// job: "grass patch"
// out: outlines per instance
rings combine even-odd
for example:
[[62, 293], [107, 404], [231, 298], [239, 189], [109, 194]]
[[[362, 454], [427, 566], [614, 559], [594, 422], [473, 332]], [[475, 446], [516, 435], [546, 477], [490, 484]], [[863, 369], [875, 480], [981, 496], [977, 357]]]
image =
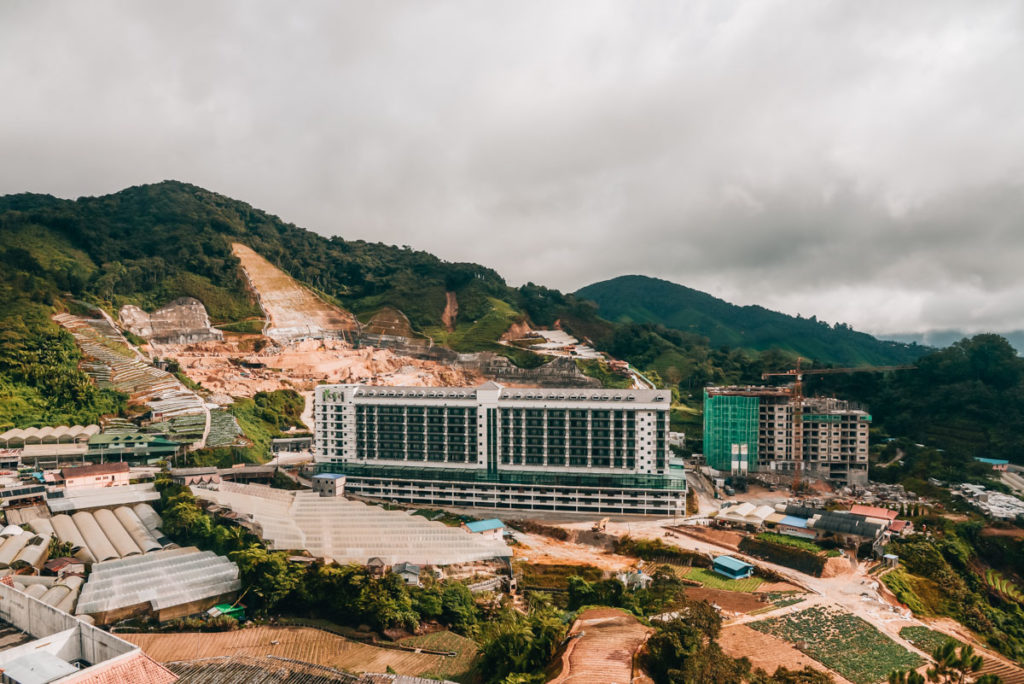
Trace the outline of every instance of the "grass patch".
[[219, 325], [215, 326], [222, 331], [241, 334], [258, 334], [262, 333], [264, 325], [264, 320], [260, 319], [248, 319]]
[[788, 535], [774, 533], [764, 532], [755, 536], [760, 540], [804, 550], [813, 553], [819, 553], [824, 550], [821, 546], [812, 541]]
[[752, 577], [741, 579], [729, 579], [705, 568], [691, 567], [685, 574], [685, 578], [700, 582], [708, 588], [747, 593], [755, 591], [764, 581], [761, 577]]
[[400, 645], [439, 650], [452, 651], [458, 654], [454, 657], [445, 657], [442, 664], [435, 668], [419, 673], [420, 677], [448, 680], [463, 682], [470, 680], [471, 673], [479, 653], [476, 643], [472, 640], [449, 631], [440, 631], [428, 634], [406, 638], [399, 641]]
[[899, 633], [900, 637], [906, 640], [927, 653], [933, 653], [935, 649], [943, 645], [948, 641], [954, 641], [958, 648], [964, 645], [962, 642], [941, 632], [921, 626], [909, 626], [901, 629]]
[[788, 615], [752, 623], [749, 626], [759, 631], [776, 636], [793, 644], [801, 651], [831, 668], [855, 684], [874, 684], [885, 679], [892, 670], [916, 668], [924, 664], [923, 660], [884, 635], [864, 620], [850, 613], [821, 607], [812, 608]]
[[913, 575], [901, 568], [896, 568], [881, 576], [881, 580], [895, 595], [899, 601], [907, 606], [915, 615], [930, 616], [943, 613], [941, 609], [936, 610], [936, 607], [931, 599], [938, 599], [942, 592], [929, 580]]
[[565, 591], [568, 589], [568, 577], [579, 576], [589, 582], [596, 582], [604, 579], [604, 571], [600, 568], [588, 565], [540, 564], [533, 564], [522, 562], [514, 562], [514, 571], [520, 578], [520, 584], [524, 587]]
[[472, 517], [459, 515], [442, 510], [434, 509], [417, 509], [413, 514], [433, 521], [437, 521], [451, 527], [459, 527], [465, 522], [475, 520]]
[[575, 362], [580, 371], [585, 375], [595, 378], [601, 381], [603, 387], [607, 388], [622, 389], [628, 389], [632, 387], [633, 382], [631, 376], [626, 376], [612, 372], [608, 366], [603, 360], [597, 359], [576, 359]]

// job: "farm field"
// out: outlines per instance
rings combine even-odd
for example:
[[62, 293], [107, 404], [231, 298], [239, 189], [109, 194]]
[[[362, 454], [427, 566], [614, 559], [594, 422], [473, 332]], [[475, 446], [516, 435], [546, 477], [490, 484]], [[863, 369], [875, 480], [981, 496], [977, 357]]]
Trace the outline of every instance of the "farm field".
[[891, 670], [916, 668], [925, 663], [920, 657], [894, 642], [864, 620], [850, 613], [836, 609], [817, 606], [802, 611], [753, 623], [749, 625], [754, 629], [780, 638], [795, 645], [798, 649], [856, 684], [872, 684], [886, 679]]
[[794, 670], [809, 666], [822, 671], [830, 672], [836, 679], [838, 684], [849, 682], [785, 641], [773, 635], [757, 631], [744, 624], [723, 627], [718, 639], [720, 646], [728, 656], [749, 658], [753, 666], [762, 668], [771, 673], [781, 666]]
[[693, 600], [704, 600], [726, 611], [739, 614], [748, 613], [774, 608], [771, 604], [764, 601], [761, 596], [748, 592], [730, 591], [700, 587], [687, 586], [684, 590], [687, 598]]
[[417, 676], [437, 671], [449, 666], [456, 658], [381, 648], [357, 642], [320, 630], [302, 627], [272, 627], [262, 626], [229, 632], [211, 633], [172, 633], [118, 634], [124, 639], [140, 646], [151, 657], [161, 663], [232, 655], [261, 657], [269, 655], [293, 659], [355, 672], [385, 672], [390, 666], [396, 673]]
[[708, 569], [696, 567], [690, 567], [685, 574], [685, 578], [700, 582], [707, 588], [739, 592], [755, 592], [764, 580], [759, 577], [751, 577], [743, 579], [730, 579], [722, 576]]
[[644, 643], [652, 630], [642, 624], [633, 616], [623, 610], [608, 608], [591, 608], [580, 614], [570, 630], [570, 635], [581, 635], [571, 641], [562, 656], [561, 671], [549, 684], [590, 684], [600, 682], [631, 682], [633, 678], [632, 666], [634, 654]]
[[474, 641], [448, 631], [441, 631], [419, 636], [409, 637], [400, 641], [400, 645], [439, 650], [453, 651], [459, 654], [453, 658], [444, 658], [438, 667], [419, 673], [422, 677], [445, 679], [458, 681], [467, 676], [471, 671], [479, 652]]
[[[908, 626], [899, 631], [900, 636], [924, 651], [930, 653], [947, 641], [951, 640], [956, 642], [958, 648], [963, 645], [962, 641], [939, 631], [922, 626]], [[991, 674], [999, 676], [1003, 684], [1024, 684], [1024, 669], [1010, 665], [976, 648], [976, 653], [983, 656], [984, 664], [979, 674]]]

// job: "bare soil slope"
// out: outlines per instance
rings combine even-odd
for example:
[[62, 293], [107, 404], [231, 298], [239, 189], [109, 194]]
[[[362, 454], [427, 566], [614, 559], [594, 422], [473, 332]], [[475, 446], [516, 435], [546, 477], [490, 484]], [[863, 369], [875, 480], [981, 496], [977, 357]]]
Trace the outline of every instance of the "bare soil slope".
[[357, 330], [359, 325], [354, 316], [349, 312], [327, 303], [272, 264], [252, 249], [240, 243], [233, 243], [232, 252], [240, 261], [250, 283], [256, 293], [261, 306], [268, 318], [268, 326], [265, 333], [274, 339], [285, 342], [305, 338], [337, 337], [346, 332]]
[[646, 641], [652, 630], [637, 621], [635, 617], [619, 609], [605, 608], [592, 608], [581, 613], [573, 625], [569, 635], [573, 637], [562, 656], [562, 671], [550, 684], [591, 684], [599, 682], [606, 684], [629, 684], [633, 678], [633, 657]]

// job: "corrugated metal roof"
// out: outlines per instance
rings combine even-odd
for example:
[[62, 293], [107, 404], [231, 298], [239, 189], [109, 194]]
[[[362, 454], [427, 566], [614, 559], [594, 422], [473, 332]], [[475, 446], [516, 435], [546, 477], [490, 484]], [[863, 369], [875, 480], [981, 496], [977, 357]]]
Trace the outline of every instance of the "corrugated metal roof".
[[466, 528], [471, 532], [477, 533], [497, 529], [501, 529], [505, 527], [504, 523], [497, 519], [487, 519], [489, 520], [475, 521], [465, 523]]
[[714, 564], [719, 565], [730, 570], [738, 572], [753, 568], [754, 566], [731, 556], [723, 555], [724, 556], [719, 556], [714, 559]]
[[801, 528], [806, 528], [808, 523], [808, 519], [794, 516], [785, 516], [778, 524]]

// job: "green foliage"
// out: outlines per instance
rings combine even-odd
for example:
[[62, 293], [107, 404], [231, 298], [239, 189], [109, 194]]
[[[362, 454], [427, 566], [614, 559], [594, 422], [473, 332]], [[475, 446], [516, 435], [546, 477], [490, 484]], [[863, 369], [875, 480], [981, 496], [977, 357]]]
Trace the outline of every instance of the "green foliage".
[[832, 375], [815, 378], [807, 388], [857, 400], [870, 405], [875, 424], [888, 432], [936, 448], [927, 451], [911, 453], [904, 466], [880, 469], [879, 474], [890, 480], [912, 476], [925, 480], [930, 477], [954, 481], [978, 481], [991, 474], [991, 470], [972, 460], [975, 456], [1008, 459], [1019, 463], [1024, 449], [1024, 361], [1004, 338], [989, 333], [962, 340], [947, 348], [925, 356], [916, 363], [916, 370], [882, 374]]
[[583, 374], [600, 380], [603, 387], [610, 388], [625, 389], [632, 388], [632, 377], [612, 372], [604, 361], [599, 359], [576, 359], [575, 364]]
[[763, 532], [756, 535], [756, 538], [760, 540], [804, 550], [813, 553], [819, 553], [823, 551], [823, 547], [813, 541], [788, 535], [767, 532]]
[[245, 459], [254, 462], [264, 462], [269, 454], [271, 439], [283, 436], [283, 430], [292, 427], [303, 429], [307, 428], [301, 421], [301, 415], [304, 405], [304, 398], [293, 390], [276, 390], [272, 392], [259, 392], [252, 399], [244, 398], [236, 398], [233, 404], [228, 409], [236, 418], [245, 435], [253, 442], [253, 448]]
[[955, 642], [956, 645], [963, 645], [961, 642], [941, 632], [922, 626], [915, 626], [903, 627], [899, 633], [900, 637], [906, 640], [925, 652], [931, 653], [948, 641]]
[[920, 658], [894, 642], [862, 619], [852, 614], [818, 606], [800, 612], [749, 624], [751, 628], [776, 636], [794, 644], [802, 651], [856, 684], [873, 684], [881, 680], [894, 670], [920, 667], [922, 663]]
[[715, 640], [721, 630], [721, 617], [707, 602], [686, 601], [678, 608], [681, 618], [657, 623], [655, 632], [648, 641], [642, 659], [644, 668], [656, 684], [681, 684], [743, 681], [750, 673], [750, 663], [745, 659], [734, 659], [726, 655]]
[[658, 324], [708, 338], [712, 347], [726, 346], [759, 350], [779, 349], [821, 362], [852, 366], [868, 364], [883, 365], [912, 362], [926, 350], [922, 346], [882, 341], [841, 323], [831, 325], [813, 318], [792, 317], [756, 306], [736, 306], [702, 292], [663, 280], [641, 276], [623, 276], [587, 286], [575, 293], [577, 297], [597, 302], [600, 315], [621, 322]]
[[667, 563], [672, 563], [702, 567], [710, 567], [711, 561], [704, 555], [697, 552], [682, 549], [673, 545], [667, 544], [660, 539], [636, 539], [626, 536], [615, 541], [615, 553], [632, 556], [648, 561]]
[[505, 607], [495, 618], [484, 626], [481, 643], [482, 655], [478, 670], [485, 683], [544, 681], [538, 678], [552, 660], [567, 631], [567, 626], [556, 610], [550, 607], [538, 607], [525, 616], [511, 607]]

